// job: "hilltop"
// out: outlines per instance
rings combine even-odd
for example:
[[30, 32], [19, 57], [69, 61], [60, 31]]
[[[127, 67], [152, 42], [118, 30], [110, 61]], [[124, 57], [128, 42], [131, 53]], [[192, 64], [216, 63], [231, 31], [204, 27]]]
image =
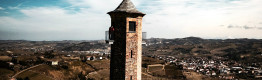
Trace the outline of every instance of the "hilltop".
[[[221, 79], [219, 78], [228, 79], [234, 78], [241, 79], [254, 79], [259, 78], [262, 73], [262, 40], [260, 39], [204, 39], [197, 37], [188, 37], [186, 38], [167, 39], [157, 38], [145, 39], [146, 44], [143, 44], [143, 65], [142, 63], [143, 71], [143, 79], [160, 79], [164, 80], [175, 79], [192, 79], [195, 77], [199, 77], [196, 79]], [[0, 40], [0, 60], [1, 66], [0, 66], [2, 79], [8, 79], [19, 72], [39, 64], [45, 64], [43, 65], [21, 73], [15, 78], [24, 79], [28, 78], [31, 79], [36, 79], [40, 78], [45, 79], [56, 79], [61, 78], [65, 80], [70, 79], [79, 79], [83, 78], [96, 79], [109, 79], [110, 51], [110, 45], [106, 44], [103, 40], [85, 41], [37, 41], [15, 40]]]

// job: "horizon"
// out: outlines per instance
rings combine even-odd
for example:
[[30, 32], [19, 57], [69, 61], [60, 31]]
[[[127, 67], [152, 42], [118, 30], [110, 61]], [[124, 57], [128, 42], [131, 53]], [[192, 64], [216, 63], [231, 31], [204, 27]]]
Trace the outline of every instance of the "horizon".
[[[178, 39], [191, 38], [191, 37], [196, 38], [200, 38], [206, 40], [226, 40], [235, 39], [240, 40], [241, 39], [256, 40], [262, 40], [262, 39], [248, 38], [223, 38], [225, 39], [221, 38], [204, 38], [192, 36], [188, 36], [190, 37], [176, 38], [155, 38], [157, 37], [146, 38], [146, 40], [151, 39]], [[66, 40], [21, 40], [23, 39], [19, 40], [20, 39], [16, 40], [0, 40], [1, 41], [102, 41], [106, 39], [102, 39], [90, 40], [68, 40], [70, 39]]]
[[[261, 0], [197, 0], [193, 1], [185, 0], [131, 0], [139, 11], [146, 13], [142, 24], [143, 32], [147, 32], [147, 37], [166, 38], [166, 39], [183, 38], [193, 36], [197, 36], [206, 39], [236, 39], [240, 38], [257, 39], [262, 39], [262, 9]], [[103, 40], [105, 36], [105, 32], [110, 26], [110, 16], [106, 13], [115, 9], [123, 0], [50, 0], [28, 0], [24, 1], [18, 0], [0, 0], [0, 40], [12, 40], [49, 41], [74, 40]]]

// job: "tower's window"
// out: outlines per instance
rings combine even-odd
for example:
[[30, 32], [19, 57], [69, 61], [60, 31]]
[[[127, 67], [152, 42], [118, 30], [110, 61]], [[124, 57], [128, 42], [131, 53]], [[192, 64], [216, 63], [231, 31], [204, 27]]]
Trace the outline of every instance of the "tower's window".
[[136, 22], [132, 21], [130, 21], [129, 24], [129, 32], [135, 32], [136, 30]]
[[133, 55], [133, 51], [131, 49], [131, 59]]

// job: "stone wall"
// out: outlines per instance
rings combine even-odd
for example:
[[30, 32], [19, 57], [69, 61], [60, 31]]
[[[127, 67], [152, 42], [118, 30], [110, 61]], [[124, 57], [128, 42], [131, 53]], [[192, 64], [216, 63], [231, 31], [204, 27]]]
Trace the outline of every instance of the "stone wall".
[[[110, 14], [111, 18], [111, 25], [114, 26], [115, 30], [114, 36], [115, 34], [114, 44], [111, 45], [111, 53], [110, 72], [110, 79], [113, 80], [131, 80], [130, 78], [132, 77], [132, 80], [142, 80], [141, 79], [142, 74], [141, 76], [142, 54], [142, 15], [137, 14], [121, 13], [112, 13]], [[129, 21], [135, 21], [136, 23], [136, 32], [129, 32]], [[132, 52], [132, 59], [131, 57], [131, 50]]]
[[126, 52], [125, 48], [126, 46], [126, 37], [125, 33], [126, 27], [126, 20], [124, 15], [118, 15], [117, 17], [117, 14], [112, 14], [111, 17], [111, 25], [115, 28], [114, 37], [114, 44], [111, 45], [111, 53], [110, 70], [110, 80], [124, 80], [125, 78], [125, 64], [126, 56], [125, 58]]

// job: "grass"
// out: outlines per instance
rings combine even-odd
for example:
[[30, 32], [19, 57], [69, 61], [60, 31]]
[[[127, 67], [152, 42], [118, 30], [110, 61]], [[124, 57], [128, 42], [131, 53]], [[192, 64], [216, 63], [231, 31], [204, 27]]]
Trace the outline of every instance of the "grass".
[[48, 70], [55, 70], [53, 68], [47, 65], [42, 65], [37, 67], [36, 67], [30, 70], [24, 72], [18, 75], [17, 78], [23, 78], [23, 79], [27, 77], [29, 77], [30, 80], [52, 80], [52, 79], [49, 75], [43, 74], [48, 72]]
[[12, 71], [7, 69], [1, 68], [0, 69], [0, 80], [8, 80], [8, 76], [11, 76], [15, 73]]
[[51, 80], [53, 79], [47, 76], [49, 75], [44, 75], [40, 73], [32, 71], [29, 70], [29, 71], [24, 72], [16, 77], [19, 78], [23, 78], [23, 79], [27, 77], [29, 77], [30, 80]]
[[108, 60], [98, 60], [94, 61], [87, 61], [88, 65], [89, 64], [98, 70], [101, 69], [109, 69], [110, 67], [110, 61]]
[[6, 56], [0, 56], [0, 61], [11, 61], [12, 59], [12, 57]]
[[[109, 80], [110, 72], [110, 60], [97, 60], [95, 61], [89, 61], [85, 62], [77, 61], [73, 61], [68, 64], [68, 69], [64, 69], [59, 67], [60, 66], [55, 67], [57, 66], [42, 65], [32, 69], [28, 71], [26, 71], [17, 76], [17, 78], [21, 78], [23, 79], [27, 77], [29, 77], [30, 80], [45, 80], [64, 79], [68, 79], [76, 77], [79, 73], [83, 72], [84, 75], [88, 75], [87, 77], [92, 79], [99, 80]], [[179, 72], [171, 69], [174, 67], [166, 66], [166, 70], [164, 71], [163, 72], [162, 67], [156, 69], [162, 69], [160, 70], [162, 74], [167, 74], [174, 75], [179, 74]], [[146, 79], [150, 80], [152, 79], [157, 80], [161, 79], [162, 80], [169, 80], [169, 79], [165, 77], [149, 76], [147, 76], [151, 74], [146, 75], [142, 74], [144, 80], [146, 77]], [[143, 61], [148, 61], [145, 63], [151, 64], [158, 63], [162, 63], [162, 61], [152, 58], [144, 58], [143, 56]], [[145, 73], [146, 69], [144, 68], [143, 67], [143, 72]], [[174, 71], [176, 73], [171, 73]], [[94, 69], [95, 67], [96, 69], [96, 70]], [[167, 71], [169, 72], [164, 72]], [[160, 72], [155, 72], [158, 73]], [[4, 80], [6, 80], [5, 78]]]
[[163, 60], [159, 60], [154, 58], [148, 57], [142, 57], [142, 67], [147, 68], [147, 65], [158, 64], [164, 64], [165, 62]]
[[110, 70], [108, 69], [105, 69], [97, 71], [91, 73], [86, 77], [88, 78], [98, 80], [109, 80], [110, 72]]

